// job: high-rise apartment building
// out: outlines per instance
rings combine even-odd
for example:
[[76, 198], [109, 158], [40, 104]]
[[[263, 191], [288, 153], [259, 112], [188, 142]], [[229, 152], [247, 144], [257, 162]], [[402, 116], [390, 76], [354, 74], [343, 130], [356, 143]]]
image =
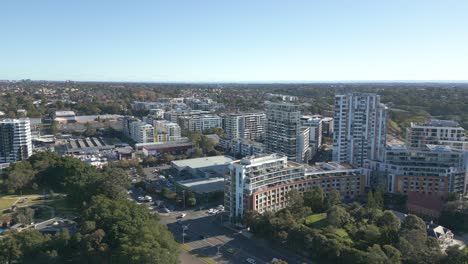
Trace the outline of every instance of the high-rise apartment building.
[[460, 126], [458, 122], [450, 120], [429, 120], [419, 124], [415, 123], [411, 123], [410, 127], [406, 129], [406, 144], [409, 148], [418, 149], [425, 148], [427, 144], [440, 145], [445, 145], [450, 146], [456, 149], [464, 150], [468, 150], [468, 142], [464, 128]]
[[[310, 155], [306, 155], [309, 149], [308, 139], [309, 135], [309, 129], [302, 128], [300, 121], [301, 113], [299, 105], [291, 103], [278, 103], [266, 102], [267, 131], [265, 143], [269, 152], [276, 153], [287, 156], [289, 160], [299, 162], [307, 162]], [[307, 140], [303, 139], [307, 136]]]
[[140, 122], [137, 121], [135, 122], [130, 123], [130, 126], [131, 136], [134, 141], [138, 143], [149, 143], [154, 142], [154, 130], [153, 126], [144, 122], [138, 121]]
[[336, 95], [335, 98], [333, 148], [333, 161], [349, 163], [355, 166], [361, 167], [366, 159], [377, 160], [382, 160], [386, 142], [386, 130], [387, 126], [386, 117], [386, 107], [380, 103], [380, 96], [375, 94], [366, 94], [354, 93], [356, 94]]
[[171, 122], [166, 120], [154, 120], [153, 124], [154, 128], [154, 134], [155, 142], [178, 141], [181, 137], [181, 131], [180, 126], [176, 123]]
[[300, 119], [301, 124], [303, 127], [307, 127], [310, 129], [309, 136], [309, 146], [314, 149], [314, 153], [318, 148], [320, 148], [322, 144], [322, 116], [318, 115], [315, 115], [311, 116], [302, 116]]
[[288, 205], [287, 197], [287, 193], [292, 190], [297, 190], [301, 192], [317, 187], [321, 187], [326, 195], [332, 190], [338, 190], [343, 198], [352, 198], [363, 193], [365, 185], [365, 177], [361, 174], [359, 169], [353, 169], [349, 165], [333, 163], [319, 163], [314, 166], [309, 166], [289, 161], [286, 156], [275, 154], [262, 154], [254, 156], [247, 157], [231, 163], [225, 176], [225, 208], [229, 215], [232, 221], [239, 221], [247, 212], [252, 211], [262, 213], [266, 211], [276, 211], [284, 208]]
[[22, 118], [20, 119], [5, 119], [0, 121], [0, 163], [9, 163], [26, 159], [32, 155], [32, 144], [31, 137], [30, 120], [27, 118]]
[[217, 115], [213, 115], [203, 114], [201, 115], [179, 116], [177, 121], [184, 135], [188, 134], [188, 132], [198, 131], [201, 132], [211, 128], [222, 128], [222, 118]]
[[244, 114], [229, 114], [224, 117], [223, 127], [224, 131], [229, 138], [241, 138], [251, 140], [258, 140], [263, 139], [265, 135], [266, 125], [266, 113], [246, 113]]

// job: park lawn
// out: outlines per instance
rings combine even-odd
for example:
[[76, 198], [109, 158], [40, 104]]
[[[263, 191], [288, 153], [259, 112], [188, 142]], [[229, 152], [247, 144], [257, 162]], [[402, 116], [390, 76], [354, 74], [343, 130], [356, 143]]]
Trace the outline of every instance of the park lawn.
[[0, 210], [2, 210], [9, 209], [17, 199], [16, 198], [2, 197], [0, 199]]
[[0, 210], [4, 210], [10, 208], [16, 200], [23, 198], [27, 198], [25, 202], [15, 204], [19, 207], [22, 207], [36, 205], [44, 205], [52, 207], [56, 209], [56, 215], [61, 215], [76, 214], [76, 209], [68, 207], [65, 201], [64, 195], [57, 195], [49, 196], [49, 199], [45, 200], [41, 200], [37, 199], [43, 195], [37, 194], [33, 194], [29, 195], [9, 195], [0, 197]]
[[316, 228], [320, 228], [324, 227], [328, 225], [326, 218], [326, 213], [321, 213], [319, 214], [315, 214], [309, 215], [306, 219], [306, 225]]
[[336, 234], [344, 239], [349, 241], [352, 242], [352, 240], [349, 236], [346, 230], [341, 228], [339, 228], [335, 230], [335, 232]]
[[32, 201], [40, 196], [41, 195], [33, 194], [31, 195], [8, 195], [0, 197], [0, 210], [4, 210], [9, 208], [19, 199], [23, 198], [27, 198], [25, 202], [15, 204], [18, 206], [25, 206], [29, 205], [34, 204], [35, 201]]

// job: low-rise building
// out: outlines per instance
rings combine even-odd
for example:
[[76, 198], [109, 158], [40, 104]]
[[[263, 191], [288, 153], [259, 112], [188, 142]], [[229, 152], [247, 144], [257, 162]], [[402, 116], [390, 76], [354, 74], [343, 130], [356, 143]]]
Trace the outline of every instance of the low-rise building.
[[34, 225], [34, 229], [35, 229], [44, 234], [54, 235], [61, 232], [65, 229], [67, 229], [71, 235], [75, 234], [78, 231], [77, 226], [75, 221], [70, 220], [58, 217], [55, 217], [48, 220], [38, 223]]
[[102, 138], [94, 137], [89, 138], [73, 138], [67, 139], [64, 148], [64, 154], [86, 155], [95, 154], [105, 151], [109, 151], [115, 148], [115, 146], [111, 144], [107, 144]]
[[176, 141], [161, 142], [145, 143], [137, 143], [135, 146], [136, 150], [142, 152], [144, 156], [155, 156], [159, 157], [165, 153], [172, 154], [180, 154], [184, 153], [193, 148], [192, 142], [186, 138], [181, 138], [180, 140]]
[[392, 192], [406, 194], [413, 192], [445, 197], [450, 193], [455, 193], [464, 194], [466, 191], [466, 184], [468, 175], [467, 168], [467, 156], [466, 152], [442, 145], [428, 145], [424, 148], [409, 148], [404, 145], [389, 144], [386, 149], [384, 161], [376, 161], [366, 160], [364, 166], [364, 171], [368, 177], [368, 185], [377, 185], [381, 184], [387, 187], [387, 191]]
[[224, 171], [228, 166], [234, 159], [228, 156], [214, 156], [212, 157], [205, 157], [189, 159], [172, 161], [171, 164], [172, 168], [176, 170], [178, 174], [185, 173], [192, 175], [194, 177], [213, 177], [217, 176], [222, 177], [224, 176]]
[[308, 166], [287, 160], [287, 156], [276, 154], [262, 154], [257, 156], [246, 157], [242, 159], [231, 163], [225, 176], [225, 207], [232, 221], [238, 221], [244, 216], [246, 212], [253, 211], [261, 213], [268, 211], [276, 211], [286, 207], [288, 203], [286, 194], [292, 190], [297, 190], [302, 193], [307, 190], [317, 187], [322, 187], [326, 195], [333, 189], [338, 190], [344, 199], [351, 199], [364, 192], [365, 182], [365, 176], [361, 173], [359, 169], [355, 169], [348, 165], [335, 163], [320, 163], [315, 166]]

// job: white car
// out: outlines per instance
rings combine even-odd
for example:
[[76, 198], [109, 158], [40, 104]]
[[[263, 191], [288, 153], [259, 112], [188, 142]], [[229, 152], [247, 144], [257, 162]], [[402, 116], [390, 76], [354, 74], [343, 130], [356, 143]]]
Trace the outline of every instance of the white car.
[[246, 261], [247, 262], [251, 264], [255, 264], [256, 263], [255, 259], [251, 258], [247, 258]]
[[210, 214], [214, 214], [218, 213], [218, 210], [216, 209], [212, 209], [214, 208], [208, 210], [209, 215]]
[[183, 213], [176, 218], [183, 218], [187, 215], [184, 213]]

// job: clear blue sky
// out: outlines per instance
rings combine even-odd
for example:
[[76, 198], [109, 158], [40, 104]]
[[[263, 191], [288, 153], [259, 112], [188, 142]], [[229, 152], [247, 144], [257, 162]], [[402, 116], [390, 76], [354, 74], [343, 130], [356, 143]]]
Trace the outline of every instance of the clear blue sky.
[[127, 81], [293, 81], [375, 80], [468, 80], [468, 0], [375, 0], [371, 1], [347, 0], [286, 0], [212, 0], [135, 0], [131, 1], [105, 0], [1, 0], [0, 5], [0, 79], [24, 79]]

